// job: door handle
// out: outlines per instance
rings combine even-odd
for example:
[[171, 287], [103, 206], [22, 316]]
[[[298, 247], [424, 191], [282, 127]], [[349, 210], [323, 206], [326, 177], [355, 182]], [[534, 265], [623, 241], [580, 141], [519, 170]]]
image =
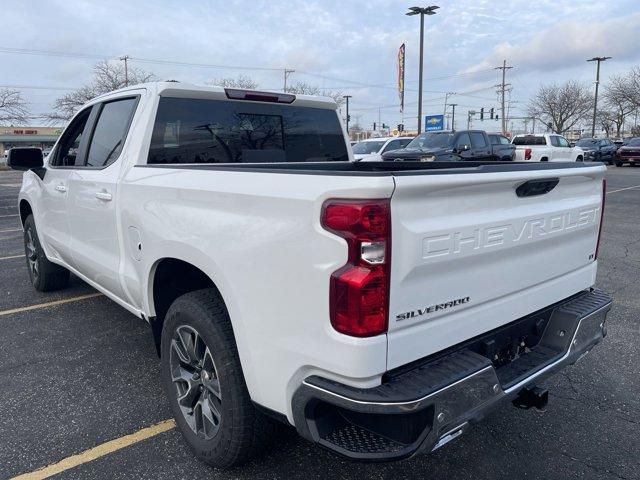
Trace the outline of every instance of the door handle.
[[112, 199], [112, 195], [109, 193], [104, 191], [100, 191], [95, 193], [95, 197], [100, 200], [105, 201], [111, 201]]
[[55, 186], [55, 190], [63, 193], [67, 191], [67, 189], [65, 185], [60, 184], [60, 185]]

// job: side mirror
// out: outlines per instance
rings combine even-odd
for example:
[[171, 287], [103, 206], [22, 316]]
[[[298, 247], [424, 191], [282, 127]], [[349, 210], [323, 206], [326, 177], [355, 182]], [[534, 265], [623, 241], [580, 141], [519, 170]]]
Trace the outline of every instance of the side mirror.
[[42, 150], [39, 148], [27, 147], [10, 148], [7, 158], [7, 164], [11, 169], [16, 170], [24, 171], [32, 169], [42, 168], [44, 165]]
[[572, 148], [576, 146], [576, 143], [574, 142], [570, 142], [569, 144], [569, 148], [570, 147]]
[[457, 149], [458, 153], [459, 152], [469, 151], [471, 149], [470, 145], [466, 144], [462, 144], [464, 145], [458, 145], [456, 149]]

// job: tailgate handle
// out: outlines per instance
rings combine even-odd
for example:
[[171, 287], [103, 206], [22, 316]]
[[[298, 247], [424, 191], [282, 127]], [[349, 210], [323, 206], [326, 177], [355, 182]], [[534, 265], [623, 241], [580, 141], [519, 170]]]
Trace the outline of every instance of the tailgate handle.
[[518, 197], [522, 197], [535, 196], [545, 194], [551, 191], [559, 182], [559, 178], [548, 178], [544, 179], [531, 180], [523, 183], [516, 188], [516, 193]]

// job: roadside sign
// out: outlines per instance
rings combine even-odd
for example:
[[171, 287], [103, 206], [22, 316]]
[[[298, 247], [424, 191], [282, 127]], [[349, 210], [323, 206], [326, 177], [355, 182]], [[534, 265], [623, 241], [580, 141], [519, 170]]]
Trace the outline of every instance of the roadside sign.
[[425, 131], [440, 131], [444, 129], [444, 115], [426, 115], [425, 118]]

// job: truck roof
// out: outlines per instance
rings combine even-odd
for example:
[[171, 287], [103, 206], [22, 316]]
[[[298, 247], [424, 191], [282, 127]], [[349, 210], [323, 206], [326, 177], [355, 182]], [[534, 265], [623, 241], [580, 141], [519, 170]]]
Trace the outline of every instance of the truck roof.
[[[184, 83], [173, 81], [158, 81], [133, 85], [109, 92], [94, 98], [89, 103], [120, 94], [142, 89], [148, 90], [161, 96], [187, 98], [195, 98], [225, 100], [229, 100], [225, 87], [217, 86], [207, 86]], [[332, 98], [324, 96], [305, 95], [295, 94], [286, 94], [293, 95], [296, 99], [290, 104], [296, 106], [304, 106], [316, 108], [332, 109], [333, 110], [337, 109], [337, 104]], [[275, 95], [282, 95], [284, 92], [261, 90], [257, 90], [237, 88], [228, 88], [228, 90], [236, 90], [256, 92]]]

